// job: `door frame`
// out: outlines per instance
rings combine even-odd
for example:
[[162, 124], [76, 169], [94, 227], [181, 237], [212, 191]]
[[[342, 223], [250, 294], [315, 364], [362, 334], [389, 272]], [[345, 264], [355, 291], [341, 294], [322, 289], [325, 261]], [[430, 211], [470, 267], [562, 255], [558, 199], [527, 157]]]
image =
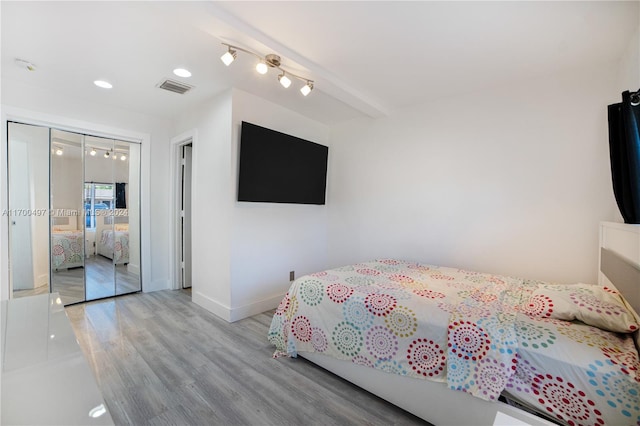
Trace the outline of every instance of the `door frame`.
[[[182, 156], [181, 152], [183, 145], [192, 144], [192, 159], [197, 158], [197, 140], [198, 138], [197, 129], [191, 129], [176, 136], [171, 139], [171, 189], [169, 210], [171, 222], [169, 239], [170, 245], [170, 269], [169, 274], [171, 282], [170, 288], [177, 290], [182, 288], [180, 279], [181, 267], [180, 268], [181, 258], [180, 254], [182, 249], [179, 236], [181, 231], [179, 222], [180, 210], [178, 201], [182, 190], [181, 167], [181, 162]], [[194, 193], [196, 168], [196, 162], [192, 160], [192, 175], [191, 188], [192, 194]], [[192, 281], [192, 288], [195, 287]], [[193, 220], [192, 222], [192, 231], [193, 229]]]
[[[150, 148], [151, 134], [127, 130], [111, 126], [20, 108], [3, 106], [1, 114], [1, 128], [0, 171], [0, 211], [6, 211], [8, 207], [8, 187], [7, 160], [8, 122], [13, 121], [33, 125], [59, 129], [65, 131], [121, 140], [141, 144], [140, 178], [141, 254], [141, 282], [142, 290], [151, 287], [151, 267], [150, 250], [151, 246], [150, 233], [150, 167], [151, 163]], [[0, 217], [0, 300], [5, 300], [11, 298], [13, 292], [10, 283], [8, 270], [9, 258], [8, 221], [5, 217]]]

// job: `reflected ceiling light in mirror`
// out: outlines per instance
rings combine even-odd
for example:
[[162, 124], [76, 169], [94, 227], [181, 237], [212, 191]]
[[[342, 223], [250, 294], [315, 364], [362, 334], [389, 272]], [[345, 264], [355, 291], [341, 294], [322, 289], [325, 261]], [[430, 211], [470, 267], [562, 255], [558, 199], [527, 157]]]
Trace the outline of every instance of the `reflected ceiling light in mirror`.
[[18, 58], [16, 58], [15, 61], [16, 65], [29, 71], [35, 71], [36, 69], [36, 65], [26, 60]]
[[97, 80], [93, 83], [97, 86], [106, 89], [110, 89], [114, 86], [108, 82], [103, 80]]
[[107, 410], [103, 403], [99, 405], [90, 410], [89, 415], [92, 418], [97, 418], [105, 414]]
[[109, 151], [105, 151], [104, 158], [108, 158], [107, 159], [111, 156], [110, 155]]
[[120, 158], [122, 161], [126, 161], [127, 157], [126, 155], [122, 154]]
[[264, 57], [252, 51], [236, 46], [230, 45], [226, 43], [221, 43], [228, 48], [227, 52], [222, 55], [221, 59], [226, 66], [230, 66], [237, 56], [237, 51], [241, 51], [254, 56], [259, 60], [256, 66], [256, 71], [260, 74], [266, 74], [270, 68], [275, 68], [283, 72], [278, 77], [279, 82], [283, 87], [288, 88], [292, 83], [291, 79], [287, 76], [303, 81], [305, 84], [300, 90], [304, 97], [310, 94], [314, 87], [313, 80], [308, 79], [284, 70], [281, 66], [281, 57], [275, 54], [268, 54]]
[[61, 147], [56, 147], [55, 152], [56, 155], [58, 156], [62, 156], [63, 154], [63, 148]]
[[97, 152], [95, 149], [96, 148], [92, 148], [90, 152], [91, 157], [92, 156], [96, 156]]
[[186, 69], [182, 68], [177, 68], [173, 70], [173, 73], [177, 76], [185, 78], [188, 78], [192, 76], [191, 72]]

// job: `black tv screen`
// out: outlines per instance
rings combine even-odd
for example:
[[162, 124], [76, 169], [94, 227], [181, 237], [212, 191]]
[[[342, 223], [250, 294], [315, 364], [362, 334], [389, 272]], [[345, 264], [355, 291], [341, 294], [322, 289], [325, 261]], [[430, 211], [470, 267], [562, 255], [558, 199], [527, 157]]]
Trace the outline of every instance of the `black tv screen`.
[[242, 122], [240, 141], [238, 197], [238, 201], [325, 205], [328, 147], [246, 122]]

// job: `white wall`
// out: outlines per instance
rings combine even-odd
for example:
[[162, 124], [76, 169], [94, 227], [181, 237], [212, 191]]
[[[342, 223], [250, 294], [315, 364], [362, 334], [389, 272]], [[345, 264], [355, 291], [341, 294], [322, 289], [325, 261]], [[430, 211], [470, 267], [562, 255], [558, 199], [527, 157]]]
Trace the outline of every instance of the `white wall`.
[[234, 89], [181, 116], [177, 124], [178, 133], [195, 130], [198, 136], [193, 148], [192, 229], [192, 292], [194, 301], [225, 319], [232, 321], [276, 307], [289, 286], [289, 271], [294, 270], [299, 275], [326, 268], [327, 255], [327, 206], [319, 206], [237, 202], [238, 152], [241, 122], [246, 121], [326, 145], [328, 140], [328, 130], [326, 126], [253, 95]]
[[619, 80], [620, 86], [620, 90], [636, 90], [640, 84], [640, 24], [633, 36], [630, 40], [624, 54], [620, 62]]
[[327, 245], [328, 225], [327, 212], [331, 206], [237, 202], [238, 150], [240, 143], [241, 122], [246, 121], [274, 130], [325, 145], [329, 145], [329, 130], [327, 126], [260, 98], [239, 90], [234, 90], [233, 100], [232, 173], [232, 185], [231, 200], [233, 207], [231, 258], [231, 276], [232, 320], [238, 319], [276, 307], [289, 287], [289, 272], [294, 271], [299, 276], [325, 269], [327, 265]]
[[[48, 186], [42, 182], [48, 182], [49, 178], [49, 155], [48, 132], [43, 132], [42, 129], [32, 129], [34, 133], [39, 135], [30, 141], [29, 153], [31, 180], [33, 184], [32, 191], [32, 206], [36, 209], [48, 209], [50, 197]], [[49, 240], [48, 236], [50, 221], [49, 216], [37, 216], [32, 218], [33, 233], [31, 237], [32, 241], [34, 268], [34, 279], [35, 287], [40, 287], [48, 284], [50, 275], [49, 248]]]
[[84, 184], [83, 177], [83, 166], [80, 152], [81, 148], [68, 146], [65, 150], [66, 152], [61, 156], [51, 155], [51, 189], [52, 207], [55, 209], [68, 209], [81, 212], [83, 207], [83, 201], [82, 197]]
[[95, 156], [85, 156], [85, 181], [102, 183], [107, 182], [129, 182], [129, 167], [131, 159], [131, 155], [129, 155], [126, 161], [119, 160], [112, 160], [112, 157], [106, 158], [104, 157], [103, 152], [101, 152]]
[[[180, 116], [177, 122], [177, 134], [193, 129], [197, 130], [198, 137], [193, 143], [192, 160], [192, 298], [194, 302], [223, 318], [230, 320], [231, 293], [230, 284], [231, 212], [232, 169], [231, 164], [231, 140], [232, 92], [228, 91]], [[171, 226], [166, 228], [170, 233], [175, 228]]]
[[[619, 68], [616, 93], [620, 94], [624, 91], [634, 91], [640, 89], [640, 8], [639, 10], [638, 27], [633, 35], [630, 39], [624, 54], [620, 61]], [[615, 222], [625, 222], [616, 204], [613, 205]], [[621, 102], [621, 95], [613, 103]]]
[[596, 282], [599, 221], [611, 219], [613, 198], [610, 180], [606, 106], [619, 97], [615, 87], [617, 67], [613, 64], [595, 69], [574, 71], [514, 86], [476, 92], [398, 111], [386, 118], [375, 120], [358, 120], [333, 127], [330, 182], [330, 262], [332, 266], [381, 257], [394, 257], [448, 266], [562, 282]]
[[[31, 216], [23, 215], [13, 215], [10, 219], [11, 246], [13, 251], [12, 264], [13, 289], [30, 289], [48, 284], [49, 278], [49, 217], [47, 213], [49, 205], [49, 130], [33, 126], [25, 126], [13, 123], [9, 131], [9, 149], [12, 184], [9, 194], [11, 209], [22, 208], [45, 213]], [[3, 213], [3, 221], [7, 219]], [[14, 204], [20, 199], [19, 205]]]
[[[90, 103], [80, 99], [73, 99], [69, 95], [38, 89], [3, 78], [2, 83], [2, 106], [3, 120], [6, 120], [7, 114], [30, 118], [36, 121], [45, 121], [54, 127], [62, 122], [64, 129], [89, 127], [96, 130], [94, 134], [101, 136], [122, 136], [122, 139], [133, 138], [143, 140], [142, 153], [142, 228], [147, 227], [146, 236], [153, 235], [153, 244], [142, 242], [148, 253], [143, 253], [149, 260], [147, 272], [143, 271], [143, 291], [151, 291], [169, 288], [169, 253], [167, 229], [169, 225], [168, 198], [169, 177], [166, 171], [169, 163], [169, 142], [173, 133], [173, 120], [162, 119], [122, 109]], [[2, 254], [1, 299], [8, 298], [8, 280], [5, 267], [7, 255], [6, 226], [3, 224]], [[0, 166], [0, 175], [5, 176], [7, 164], [4, 160]], [[4, 196], [0, 206], [5, 207]], [[150, 185], [152, 190], [150, 195], [147, 189]], [[7, 133], [2, 129], [4, 137]]]

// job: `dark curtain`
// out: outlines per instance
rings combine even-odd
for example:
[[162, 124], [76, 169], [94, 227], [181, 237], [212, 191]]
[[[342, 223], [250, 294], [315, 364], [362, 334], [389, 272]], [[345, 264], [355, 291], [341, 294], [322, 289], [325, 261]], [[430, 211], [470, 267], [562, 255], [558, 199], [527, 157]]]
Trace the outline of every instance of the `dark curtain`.
[[116, 204], [115, 208], [122, 209], [120, 208], [125, 209], [126, 207], [126, 183], [116, 183]]
[[610, 105], [608, 107], [610, 155], [613, 186], [615, 198], [625, 223], [640, 224], [640, 106], [631, 106], [631, 98], [633, 94], [626, 90], [622, 95], [622, 103]]

